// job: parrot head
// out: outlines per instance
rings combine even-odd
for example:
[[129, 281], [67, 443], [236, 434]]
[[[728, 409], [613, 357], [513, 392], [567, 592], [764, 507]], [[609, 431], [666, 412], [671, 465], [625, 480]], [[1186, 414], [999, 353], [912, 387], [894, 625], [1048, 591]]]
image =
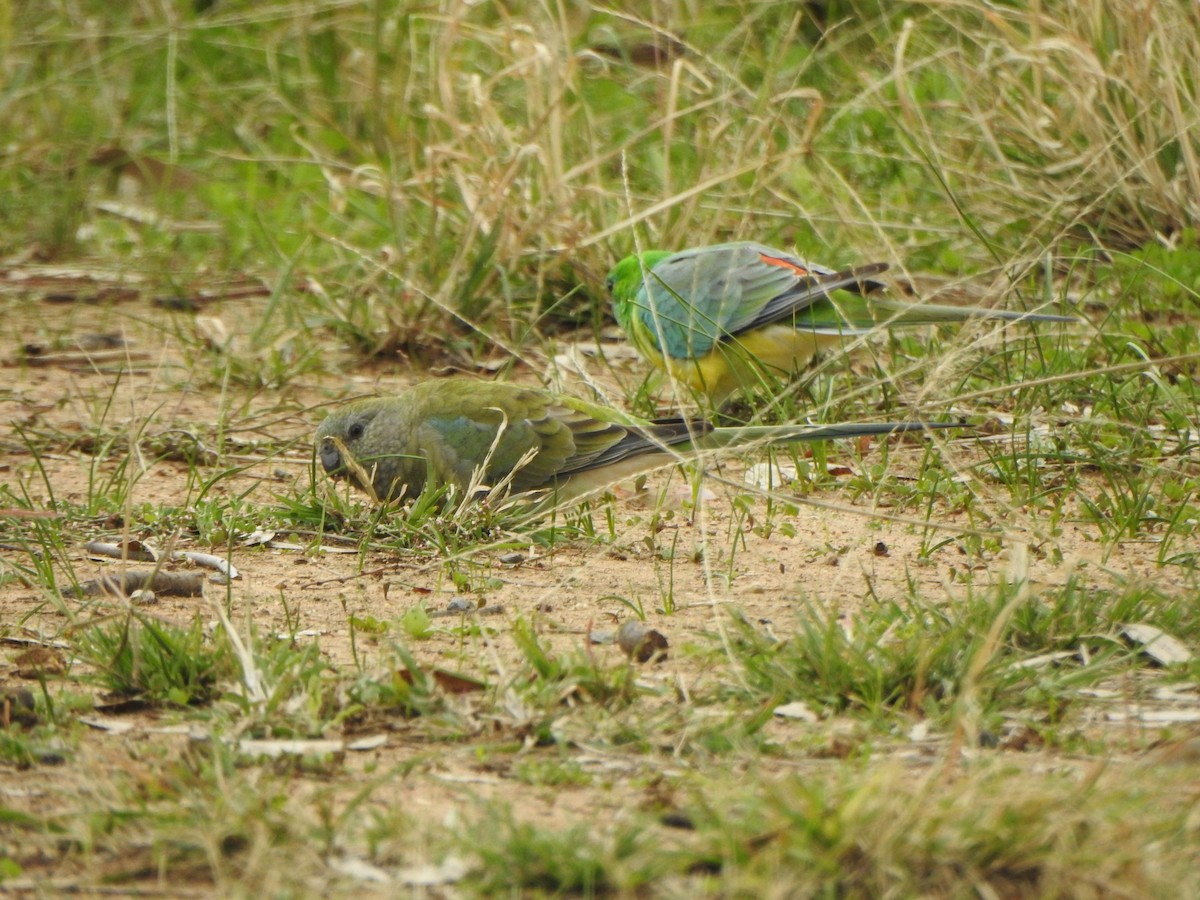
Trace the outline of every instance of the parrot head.
[[610, 270], [606, 280], [606, 286], [611, 298], [614, 314], [622, 328], [628, 333], [635, 306], [635, 301], [642, 284], [644, 273], [648, 272], [663, 259], [670, 255], [668, 251], [652, 250], [625, 257]]
[[318, 456], [326, 473], [335, 478], [347, 476], [347, 471], [342, 456], [342, 449], [338, 444], [353, 453], [356, 445], [362, 442], [368, 427], [378, 413], [378, 408], [374, 405], [364, 409], [362, 404], [353, 404], [352, 406], [328, 416], [319, 426], [316, 436], [316, 443]]
[[335, 479], [345, 478], [360, 489], [383, 500], [390, 499], [396, 478], [400, 475], [399, 462], [393, 446], [400, 435], [393, 434], [395, 423], [380, 415], [388, 410], [389, 398], [377, 398], [352, 403], [328, 416], [318, 427], [315, 438], [316, 453], [325, 472]]

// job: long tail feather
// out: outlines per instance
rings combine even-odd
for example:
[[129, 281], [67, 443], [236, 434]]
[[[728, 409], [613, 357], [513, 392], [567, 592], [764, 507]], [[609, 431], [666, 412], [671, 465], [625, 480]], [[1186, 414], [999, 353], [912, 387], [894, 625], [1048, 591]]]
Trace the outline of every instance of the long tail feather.
[[920, 325], [959, 322], [977, 318], [1004, 321], [1077, 323], [1082, 320], [1072, 316], [1031, 312], [917, 303], [905, 303], [893, 300], [879, 299], [870, 302], [869, 309], [870, 320], [861, 321], [856, 314], [850, 324], [859, 327], [864, 327], [871, 323], [893, 325]]
[[700, 450], [734, 447], [760, 442], [781, 443], [814, 441], [970, 427], [964, 423], [886, 422], [882, 423], [852, 423], [821, 425], [797, 425], [726, 427], [717, 428], [695, 440], [694, 446]]

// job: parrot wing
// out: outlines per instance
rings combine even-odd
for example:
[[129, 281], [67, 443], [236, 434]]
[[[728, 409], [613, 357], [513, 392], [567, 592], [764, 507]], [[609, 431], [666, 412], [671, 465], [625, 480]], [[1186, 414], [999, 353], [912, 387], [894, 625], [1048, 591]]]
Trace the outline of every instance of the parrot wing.
[[615, 440], [607, 440], [583, 452], [577, 452], [558, 474], [564, 477], [597, 470], [623, 462], [631, 457], [662, 451], [668, 447], [692, 442], [696, 437], [713, 431], [712, 424], [702, 420], [690, 420], [681, 418], [661, 419], [637, 428], [600, 422], [583, 413], [578, 414], [590, 430], [606, 429], [609, 435], [614, 428], [621, 433]]
[[728, 341], [743, 333], [794, 315], [839, 289], [862, 291], [881, 285], [868, 277], [886, 269], [886, 263], [838, 272], [812, 264], [757, 243], [740, 242], [687, 250], [661, 260], [646, 274], [634, 301], [639, 315], [641, 329], [655, 337], [665, 356], [681, 359], [697, 359], [708, 355], [721, 341]]
[[420, 384], [413, 391], [435, 384], [438, 390], [423, 391], [417, 443], [434, 465], [440, 479], [467, 485], [478, 468], [489, 481], [499, 480], [517, 469], [513, 482], [514, 490], [530, 490], [552, 481], [576, 451], [571, 428], [542, 391], [497, 383], [449, 379]]
[[444, 479], [467, 485], [479, 467], [491, 483], [511, 474], [514, 491], [529, 491], [552, 486], [557, 480], [590, 471], [672, 444], [686, 441], [699, 430], [708, 430], [711, 426], [679, 420], [649, 424], [645, 428], [597, 417], [587, 404], [578, 404], [537, 389], [493, 383], [448, 380], [437, 383], [441, 390], [431, 395], [423, 419], [419, 444]]

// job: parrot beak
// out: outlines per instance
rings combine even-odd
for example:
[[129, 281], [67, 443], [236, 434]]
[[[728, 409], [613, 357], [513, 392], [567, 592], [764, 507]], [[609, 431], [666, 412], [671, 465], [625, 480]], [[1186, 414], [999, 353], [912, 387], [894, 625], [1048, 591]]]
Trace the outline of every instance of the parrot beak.
[[318, 448], [318, 453], [323, 469], [330, 475], [334, 477], [347, 474], [339, 451], [332, 438], [326, 437], [321, 442]]

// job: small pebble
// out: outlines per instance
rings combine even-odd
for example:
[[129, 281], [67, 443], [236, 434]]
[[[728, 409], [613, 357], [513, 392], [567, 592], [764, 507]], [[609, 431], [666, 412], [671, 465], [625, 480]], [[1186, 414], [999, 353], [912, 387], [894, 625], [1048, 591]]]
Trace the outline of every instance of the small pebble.
[[621, 625], [617, 634], [617, 643], [626, 654], [639, 662], [660, 661], [667, 657], [668, 640], [659, 632], [648, 628], [639, 622], [630, 620]]

